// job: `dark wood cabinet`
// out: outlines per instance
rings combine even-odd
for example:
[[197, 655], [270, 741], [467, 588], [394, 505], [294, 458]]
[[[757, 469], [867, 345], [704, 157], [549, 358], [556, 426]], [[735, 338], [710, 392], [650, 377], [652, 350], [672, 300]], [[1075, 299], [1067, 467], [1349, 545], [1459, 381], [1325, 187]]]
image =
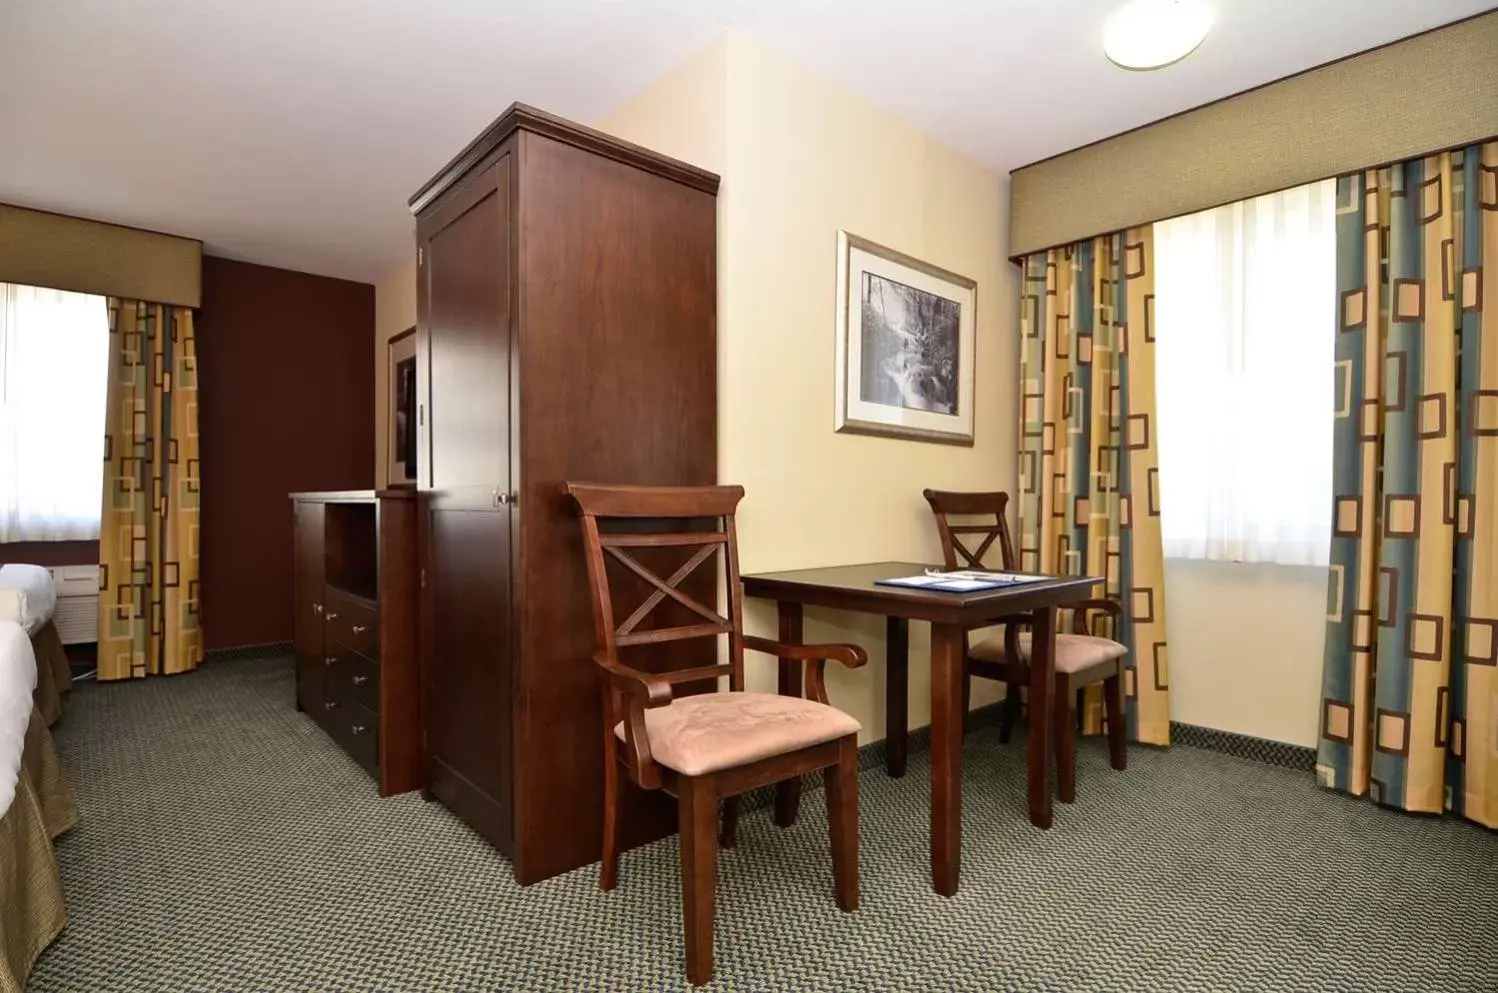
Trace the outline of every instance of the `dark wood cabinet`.
[[[516, 104], [413, 196], [418, 248], [418, 484], [424, 501], [419, 528], [427, 776], [430, 792], [509, 856], [521, 883], [530, 883], [599, 859], [601, 841], [602, 715], [581, 531], [561, 488], [566, 480], [695, 485], [716, 482], [716, 175]], [[626, 842], [641, 843], [675, 828], [672, 807], [644, 794], [631, 797], [626, 818]]]
[[375, 778], [382, 796], [406, 792], [422, 786], [420, 704], [417, 641], [417, 556], [418, 494], [409, 490], [292, 494], [295, 524], [294, 635], [297, 705]]

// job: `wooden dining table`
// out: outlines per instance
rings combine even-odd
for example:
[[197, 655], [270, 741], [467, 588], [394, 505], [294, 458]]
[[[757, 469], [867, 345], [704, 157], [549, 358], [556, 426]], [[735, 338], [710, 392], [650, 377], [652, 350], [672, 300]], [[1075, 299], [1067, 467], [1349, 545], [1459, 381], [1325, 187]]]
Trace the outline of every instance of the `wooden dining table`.
[[[934, 890], [947, 897], [956, 893], [960, 878], [963, 711], [967, 630], [1024, 617], [1033, 621], [1028, 708], [1028, 796], [1030, 819], [1040, 829], [1052, 824], [1052, 793], [1049, 780], [1052, 728], [1056, 610], [1086, 598], [1102, 577], [1055, 577], [975, 592], [952, 593], [880, 584], [880, 580], [920, 575], [931, 566], [913, 562], [877, 562], [746, 575], [742, 579], [745, 595], [777, 602], [780, 642], [803, 644], [803, 607], [812, 606], [882, 615], [886, 618], [886, 713], [887, 771], [896, 777], [904, 774], [908, 734], [908, 621], [915, 620], [931, 624], [931, 870]], [[795, 822], [799, 801], [799, 780], [782, 783], [776, 794], [775, 822], [785, 827]], [[782, 659], [779, 671], [780, 693], [801, 696], [802, 662]]]

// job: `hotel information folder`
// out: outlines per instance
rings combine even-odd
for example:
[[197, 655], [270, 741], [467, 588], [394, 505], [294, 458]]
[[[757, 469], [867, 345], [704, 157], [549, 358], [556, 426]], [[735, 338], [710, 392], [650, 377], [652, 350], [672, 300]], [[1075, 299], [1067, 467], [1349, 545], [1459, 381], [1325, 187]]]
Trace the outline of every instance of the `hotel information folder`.
[[1026, 583], [1043, 581], [1053, 577], [1041, 575], [965, 570], [946, 572], [929, 570], [923, 575], [876, 580], [876, 585], [885, 585], [955, 593], [977, 592]]

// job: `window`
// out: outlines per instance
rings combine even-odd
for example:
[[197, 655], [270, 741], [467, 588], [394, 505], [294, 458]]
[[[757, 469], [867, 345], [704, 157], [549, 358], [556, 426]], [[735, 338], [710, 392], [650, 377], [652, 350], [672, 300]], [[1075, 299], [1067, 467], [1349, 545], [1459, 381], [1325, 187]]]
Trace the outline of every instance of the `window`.
[[1325, 566], [1330, 542], [1336, 284], [1334, 179], [1155, 224], [1156, 365], [1163, 539], [1166, 557]]
[[98, 539], [102, 494], [108, 347], [107, 301], [100, 296], [0, 283], [0, 542]]

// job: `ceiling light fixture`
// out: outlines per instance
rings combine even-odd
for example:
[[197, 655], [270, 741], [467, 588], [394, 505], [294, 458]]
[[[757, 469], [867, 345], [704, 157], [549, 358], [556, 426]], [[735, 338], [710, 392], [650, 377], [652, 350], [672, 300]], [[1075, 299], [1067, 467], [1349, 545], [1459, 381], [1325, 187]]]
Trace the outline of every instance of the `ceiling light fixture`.
[[1200, 45], [1211, 27], [1212, 17], [1210, 9], [1200, 0], [1130, 0], [1111, 15], [1105, 25], [1103, 47], [1108, 58], [1121, 68], [1139, 71], [1159, 69], [1184, 59]]

